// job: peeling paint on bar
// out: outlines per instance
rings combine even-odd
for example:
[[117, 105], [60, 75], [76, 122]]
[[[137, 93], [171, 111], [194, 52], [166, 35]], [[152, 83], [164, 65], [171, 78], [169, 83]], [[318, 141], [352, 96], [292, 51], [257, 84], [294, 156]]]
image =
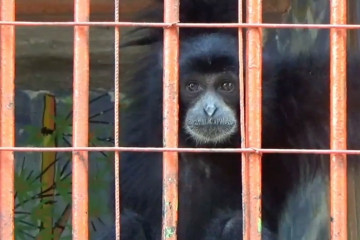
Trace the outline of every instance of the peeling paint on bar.
[[[73, 99], [73, 146], [88, 146], [89, 93], [89, 26], [74, 26], [74, 66]], [[89, 240], [88, 213], [88, 151], [73, 151], [72, 172], [72, 214], [73, 240]], [[74, 18], [75, 22], [88, 21], [89, 19], [89, 0], [74, 0], [75, 8]]]
[[[346, 30], [342, 29], [330, 29], [330, 78], [330, 132], [330, 148], [338, 150], [347, 149], [347, 102], [346, 71], [347, 67], [346, 46]], [[346, 154], [330, 154], [330, 208], [332, 220], [331, 223], [331, 240], [348, 240], [347, 227], [347, 160]], [[330, 24], [346, 24], [347, 20], [347, 1], [339, 0], [330, 0]]]
[[[163, 137], [164, 147], [178, 147], [178, 126], [179, 106], [178, 102], [179, 70], [178, 62], [179, 56], [179, 30], [176, 25], [172, 25], [169, 27], [164, 29], [164, 54], [163, 87], [164, 91], [163, 98]], [[174, 152], [163, 152], [163, 211], [162, 234], [162, 240], [177, 240], [178, 208], [178, 154]], [[179, 21], [179, 0], [164, 0], [164, 22], [170, 24], [175, 23]]]
[[[245, 95], [245, 119], [246, 127], [244, 130], [245, 146], [252, 148], [261, 148], [262, 116], [262, 28], [251, 28], [246, 31], [246, 72]], [[251, 153], [243, 154], [242, 164], [243, 194], [243, 207], [244, 223], [243, 228], [244, 240], [261, 240], [261, 229], [259, 229], [259, 220], [261, 223], [261, 190], [262, 186], [261, 181], [261, 153]], [[262, 22], [262, 0], [247, 0], [246, 5], [247, 19], [247, 23], [255, 23], [257, 24]], [[243, 57], [239, 56], [240, 60]]]
[[[15, 106], [14, 102], [15, 76], [15, 27], [0, 25], [0, 65], [1, 63], [0, 71], [0, 147], [15, 147]], [[0, 154], [0, 239], [14, 240], [14, 181], [15, 161], [13, 151], [1, 151]], [[0, 5], [0, 16], [2, 21], [15, 21], [15, 0], [1, 0]]]

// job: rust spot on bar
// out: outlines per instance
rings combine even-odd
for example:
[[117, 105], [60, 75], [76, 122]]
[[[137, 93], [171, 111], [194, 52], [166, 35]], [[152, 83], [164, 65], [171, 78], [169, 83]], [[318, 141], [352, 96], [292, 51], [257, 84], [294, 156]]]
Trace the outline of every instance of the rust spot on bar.
[[[245, 98], [245, 120], [246, 124], [245, 133], [245, 141], [246, 147], [253, 148], [261, 148], [262, 114], [262, 30], [258, 28], [247, 29], [246, 50], [246, 75]], [[243, 212], [244, 218], [244, 240], [261, 240], [261, 229], [258, 228], [261, 226], [261, 169], [261, 155], [257, 153], [246, 153], [242, 161], [243, 165], [243, 194], [244, 208]], [[261, 23], [262, 19], [262, 0], [247, 0], [247, 23]]]
[[[73, 147], [88, 146], [88, 117], [89, 95], [89, 26], [74, 26], [74, 81], [73, 85], [74, 89], [73, 96]], [[87, 240], [89, 235], [88, 222], [88, 151], [77, 151], [73, 153], [72, 172], [72, 213], [73, 235], [73, 240]], [[89, 19], [89, 0], [75, 0], [75, 22], [88, 21]]]
[[[0, 33], [1, 38], [0, 47], [0, 62], [1, 66], [0, 73], [0, 132], [1, 130], [0, 143], [0, 147], [14, 147], [15, 137], [14, 93], [15, 83], [15, 32], [14, 26], [0, 26]], [[15, 162], [13, 152], [11, 151], [1, 151], [0, 154], [0, 239], [14, 240], [14, 166]], [[0, 13], [2, 21], [15, 21], [15, 0], [1, 0], [0, 5]]]
[[[330, 115], [331, 137], [330, 143], [331, 149], [337, 149], [339, 150], [347, 148], [347, 115], [346, 111], [347, 107], [346, 98], [347, 100], [346, 73], [346, 29], [331, 29], [330, 34], [330, 51], [331, 55], [330, 64], [330, 79], [331, 85]], [[331, 239], [336, 240], [347, 240], [347, 158], [345, 154], [330, 154], [330, 190], [331, 214], [332, 218], [331, 225]], [[347, 1], [337, 0], [330, 0], [330, 7], [331, 15], [330, 24], [346, 24]]]
[[[178, 121], [179, 107], [178, 103], [179, 69], [178, 63], [179, 55], [179, 31], [178, 26], [174, 25], [164, 29], [164, 54], [163, 87], [164, 91], [163, 98], [163, 125], [164, 147], [178, 147]], [[162, 235], [162, 240], [177, 240], [178, 209], [178, 154], [174, 152], [163, 152], [163, 212]], [[174, 23], [179, 21], [179, 0], [164, 0], [164, 23]]]

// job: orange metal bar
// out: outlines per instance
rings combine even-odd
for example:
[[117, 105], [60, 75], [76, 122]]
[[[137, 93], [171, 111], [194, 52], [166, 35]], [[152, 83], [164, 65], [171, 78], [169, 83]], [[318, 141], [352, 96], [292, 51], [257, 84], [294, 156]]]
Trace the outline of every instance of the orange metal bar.
[[[252, 28], [247, 30], [246, 49], [246, 61], [245, 112], [246, 125], [245, 132], [245, 141], [246, 147], [253, 147], [257, 148], [261, 147], [262, 115], [262, 30], [259, 28]], [[250, 153], [245, 155], [243, 162], [244, 186], [243, 192], [244, 204], [244, 240], [257, 240], [261, 239], [261, 214], [261, 155], [257, 153]], [[262, 0], [247, 0], [247, 23], [261, 23], [262, 19]]]
[[[346, 29], [331, 29], [330, 34], [330, 54], [331, 52], [330, 67], [331, 96], [330, 105], [331, 149], [347, 149], [347, 115], [346, 111], [347, 107], [346, 67]], [[330, 157], [330, 189], [331, 214], [332, 218], [331, 225], [331, 240], [347, 240], [347, 156], [344, 154], [332, 154]], [[330, 24], [346, 24], [347, 20], [347, 1], [339, 0], [330, 0], [330, 7], [331, 14]]]
[[[88, 123], [89, 89], [89, 26], [74, 26], [74, 81], [73, 85], [74, 89], [73, 102], [73, 146], [88, 146]], [[73, 239], [75, 240], [88, 240], [88, 151], [73, 151], [72, 175], [72, 209]], [[75, 22], [88, 21], [89, 19], [89, 0], [75, 0]]]
[[112, 26], [131, 27], [144, 27], [165, 28], [172, 27], [176, 26], [182, 28], [250, 28], [291, 29], [360, 29], [360, 24], [346, 24], [348, 25], [340, 24], [296, 24], [288, 23], [290, 24], [280, 23], [282, 24], [274, 23], [211, 23], [213, 24], [205, 23], [166, 23], [144, 22], [122, 22], [96, 21], [69, 22], [69, 21], [64, 22], [58, 21], [48, 22], [50, 21], [0, 21], [0, 25], [28, 26], [93, 26], [114, 27]]
[[101, 151], [108, 152], [118, 151], [123, 152], [171, 152], [204, 153], [204, 152], [211, 153], [221, 152], [222, 153], [256, 153], [260, 154], [265, 153], [302, 154], [319, 154], [324, 155], [337, 154], [356, 155], [360, 155], [360, 150], [340, 150], [318, 149], [287, 149], [265, 148], [215, 148], [196, 148], [162, 147], [0, 147], [0, 151], [30, 152], [69, 152], [76, 151], [99, 152]]
[[[178, 63], [179, 55], [179, 30], [177, 26], [173, 26], [164, 29], [164, 45], [163, 92], [164, 90], [163, 97], [163, 129], [164, 147], [178, 147], [178, 121], [179, 107], [178, 103], [179, 69]], [[178, 207], [178, 157], [177, 153], [172, 152], [163, 152], [163, 213], [162, 236], [162, 240], [177, 240]], [[164, 23], [177, 23], [179, 20], [179, 0], [164, 0]]]
[[[15, 26], [0, 26], [0, 47], [0, 62], [1, 66], [0, 73], [0, 128], [0, 147], [14, 147], [15, 139], [15, 118], [14, 111], [15, 107], [14, 90], [15, 86], [14, 82], [15, 78]], [[15, 163], [13, 151], [1, 151], [0, 154], [0, 239], [14, 240], [14, 165]], [[15, 21], [15, 0], [1, 0], [0, 5], [0, 13], [2, 21]]]

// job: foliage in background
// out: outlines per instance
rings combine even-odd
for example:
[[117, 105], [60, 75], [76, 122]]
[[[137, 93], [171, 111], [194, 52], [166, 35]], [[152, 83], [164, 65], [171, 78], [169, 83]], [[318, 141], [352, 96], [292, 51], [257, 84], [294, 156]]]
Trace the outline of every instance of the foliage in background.
[[[16, 203], [15, 210], [15, 234], [17, 240], [39, 239], [50, 240], [52, 239], [71, 240], [71, 153], [66, 153], [57, 153], [52, 165], [42, 170], [42, 163], [45, 159], [38, 153], [28, 153], [39, 155], [39, 161], [27, 162], [26, 155], [22, 160], [17, 159], [17, 165], [22, 164], [17, 169], [15, 177], [15, 186], [16, 192], [15, 199]], [[109, 176], [112, 176], [112, 166], [113, 154], [99, 152], [88, 154], [92, 156], [89, 172], [89, 208], [90, 226], [92, 231], [96, 231], [99, 224], [103, 224], [102, 218], [108, 214], [107, 204], [104, 204], [104, 198], [109, 186]], [[66, 110], [67, 114], [57, 115], [53, 120], [56, 126], [53, 131], [44, 128], [44, 126], [27, 126], [23, 129], [27, 135], [27, 146], [50, 146], [46, 143], [53, 142], [58, 146], [71, 146], [72, 130], [72, 98], [61, 99], [65, 106], [61, 108]], [[113, 107], [103, 111], [95, 113], [90, 112], [89, 119], [90, 126], [97, 126], [90, 129], [89, 136], [89, 146], [113, 146], [113, 123], [98, 119], [106, 113], [113, 111]], [[52, 181], [44, 177], [50, 172], [51, 167], [56, 167]], [[99, 100], [108, 94], [104, 94], [90, 101], [90, 107]], [[44, 228], [45, 224], [49, 217], [52, 219], [51, 229]], [[51, 213], [53, 215], [49, 216], [49, 205]], [[32, 168], [27, 167], [30, 163]]]

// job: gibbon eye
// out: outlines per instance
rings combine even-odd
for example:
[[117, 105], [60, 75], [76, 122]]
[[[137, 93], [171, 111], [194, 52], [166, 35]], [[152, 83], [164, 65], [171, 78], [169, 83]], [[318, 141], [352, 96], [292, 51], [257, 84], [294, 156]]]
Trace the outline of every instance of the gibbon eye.
[[191, 82], [192, 83], [188, 83], [186, 86], [186, 89], [191, 92], [195, 92], [199, 91], [200, 87], [199, 88], [199, 84]]
[[230, 82], [223, 82], [220, 86], [220, 90], [227, 92], [230, 92], [234, 90], [234, 84]]

